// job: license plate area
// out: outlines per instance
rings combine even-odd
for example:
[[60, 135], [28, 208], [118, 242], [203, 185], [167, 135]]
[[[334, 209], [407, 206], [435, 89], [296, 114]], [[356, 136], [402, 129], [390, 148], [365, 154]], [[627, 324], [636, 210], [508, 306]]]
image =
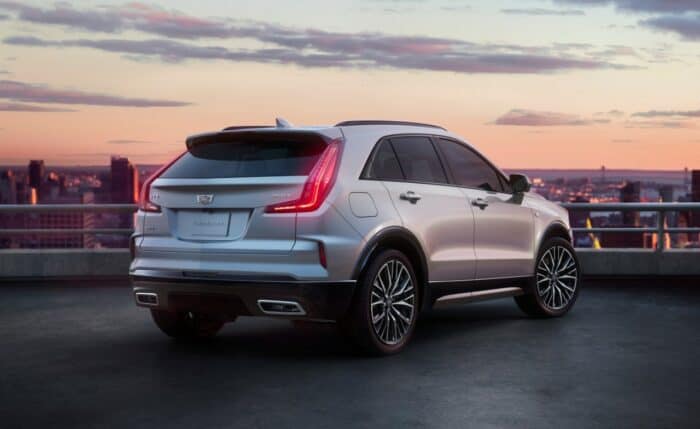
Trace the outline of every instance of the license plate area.
[[233, 240], [241, 237], [247, 225], [249, 212], [245, 211], [199, 210], [179, 210], [177, 214], [177, 234], [179, 238], [187, 240]]

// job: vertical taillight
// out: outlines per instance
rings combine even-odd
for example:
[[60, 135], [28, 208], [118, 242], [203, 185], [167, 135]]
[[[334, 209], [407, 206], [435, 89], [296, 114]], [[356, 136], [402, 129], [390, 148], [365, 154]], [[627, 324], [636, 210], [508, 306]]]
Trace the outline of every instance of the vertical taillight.
[[318, 209], [324, 201], [333, 186], [337, 174], [337, 170], [340, 157], [340, 141], [334, 140], [327, 145], [316, 164], [310, 173], [304, 185], [301, 196], [297, 199], [268, 206], [264, 209], [268, 213], [286, 213], [309, 212]]
[[161, 212], [161, 207], [150, 200], [150, 190], [152, 182], [156, 179], [186, 153], [185, 151], [169, 162], [160, 167], [159, 169], [146, 180], [142, 186], [138, 205], [138, 209], [145, 212]]

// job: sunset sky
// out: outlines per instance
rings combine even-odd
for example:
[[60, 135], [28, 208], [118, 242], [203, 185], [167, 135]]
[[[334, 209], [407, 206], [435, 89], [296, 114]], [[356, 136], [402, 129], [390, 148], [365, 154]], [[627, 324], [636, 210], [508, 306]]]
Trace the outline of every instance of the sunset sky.
[[146, 3], [67, 1], [0, 1], [0, 164], [26, 164], [29, 159], [42, 158], [50, 165], [106, 164], [111, 153], [127, 156], [137, 163], [161, 163], [183, 149], [186, 135], [236, 124], [271, 124], [278, 115], [296, 124], [329, 124], [348, 119], [400, 119], [440, 124], [463, 136], [504, 168], [610, 168], [665, 169], [700, 168], [700, 0], [619, 0], [391, 0], [315, 1], [172, 0]]

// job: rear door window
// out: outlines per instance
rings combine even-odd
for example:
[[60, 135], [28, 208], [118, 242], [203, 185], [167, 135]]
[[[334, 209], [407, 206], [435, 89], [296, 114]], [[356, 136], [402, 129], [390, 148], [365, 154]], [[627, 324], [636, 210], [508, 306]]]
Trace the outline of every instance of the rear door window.
[[430, 138], [422, 136], [407, 136], [391, 138], [390, 141], [394, 148], [402, 171], [407, 181], [427, 183], [447, 183], [447, 178], [437, 153], [432, 143]]
[[326, 146], [323, 141], [304, 141], [266, 140], [249, 140], [204, 143], [193, 147], [170, 167], [161, 177], [166, 178], [229, 178], [252, 177], [281, 176], [297, 176], [308, 175]]

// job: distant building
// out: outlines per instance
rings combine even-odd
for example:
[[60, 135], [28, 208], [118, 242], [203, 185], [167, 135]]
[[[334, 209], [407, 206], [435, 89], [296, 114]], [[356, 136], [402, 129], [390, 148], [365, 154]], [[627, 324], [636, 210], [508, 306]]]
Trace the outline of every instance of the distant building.
[[[578, 210], [574, 211], [570, 211], [569, 215], [570, 219], [570, 223], [572, 227], [585, 227], [588, 219], [590, 218], [590, 211]], [[572, 203], [588, 203], [591, 201], [587, 198], [578, 196], [571, 200]]]
[[44, 181], [45, 173], [45, 166], [43, 160], [30, 160], [28, 167], [28, 180], [29, 186], [33, 188], [37, 191], [39, 198], [41, 198], [41, 188]]
[[[645, 241], [645, 236], [641, 233], [607, 232], [603, 234], [603, 247], [608, 248], [640, 248], [645, 247], [645, 242], [649, 247], [652, 240], [646, 239]], [[620, 202], [625, 203], [638, 203], [641, 199], [641, 182], [628, 182], [620, 190]], [[614, 227], [623, 227], [627, 228], [638, 227], [641, 225], [640, 218], [640, 213], [637, 211], [622, 212], [622, 220], [621, 224], [607, 226]]]
[[[623, 186], [620, 191], [620, 202], [625, 203], [637, 203], [641, 201], [641, 182], [630, 182]], [[623, 213], [623, 222], [625, 226], [640, 226], [640, 213], [636, 211]]]
[[[17, 204], [17, 188], [16, 179], [13, 171], [9, 170], [0, 173], [0, 204]], [[0, 229], [14, 228], [18, 223], [18, 219], [22, 215], [6, 213], [4, 214], [0, 214]], [[0, 248], [14, 247], [15, 237], [8, 235], [2, 235], [0, 238]]]
[[128, 158], [122, 157], [112, 157], [111, 162], [111, 199], [113, 203], [134, 203], [138, 200], [139, 178], [137, 168], [129, 162]]
[[17, 184], [15, 176], [13, 170], [8, 170], [0, 173], [0, 204], [17, 204]]
[[16, 192], [17, 204], [37, 204], [37, 198], [36, 189], [32, 187], [26, 182], [23, 180], [16, 180]]
[[[129, 162], [128, 158], [122, 157], [112, 157], [111, 162], [111, 174], [110, 178], [111, 198], [111, 203], [134, 203], [138, 201], [139, 181], [139, 176], [137, 168]], [[118, 214], [118, 227], [123, 228], [132, 228], [133, 216], [129, 214]], [[115, 237], [113, 241], [117, 247], [124, 247], [128, 246], [128, 237]]]
[[675, 187], [671, 185], [663, 185], [659, 187], [659, 200], [662, 202], [674, 202], [675, 200]]
[[[700, 170], [693, 170], [691, 174], [691, 191], [690, 196], [692, 202], [700, 202]], [[695, 211], [688, 213], [689, 224], [693, 227], [700, 227], [700, 211]], [[689, 241], [699, 241], [700, 235], [696, 233], [694, 234], [689, 234]]]
[[[94, 213], [68, 212], [50, 212], [48, 213], [30, 213], [25, 216], [23, 228], [34, 229], [91, 229], [95, 227]], [[91, 234], [58, 233], [50, 234], [28, 234], [19, 240], [19, 247], [28, 248], [90, 248], [95, 247], [95, 237]], [[78, 203], [87, 204], [94, 203], [94, 195], [91, 191], [78, 196], [72, 196], [60, 197], [52, 201], [52, 203], [63, 204]]]
[[61, 198], [67, 196], [66, 181], [65, 176], [60, 176], [53, 172], [48, 174], [41, 187], [40, 194], [42, 203], [55, 203]]

